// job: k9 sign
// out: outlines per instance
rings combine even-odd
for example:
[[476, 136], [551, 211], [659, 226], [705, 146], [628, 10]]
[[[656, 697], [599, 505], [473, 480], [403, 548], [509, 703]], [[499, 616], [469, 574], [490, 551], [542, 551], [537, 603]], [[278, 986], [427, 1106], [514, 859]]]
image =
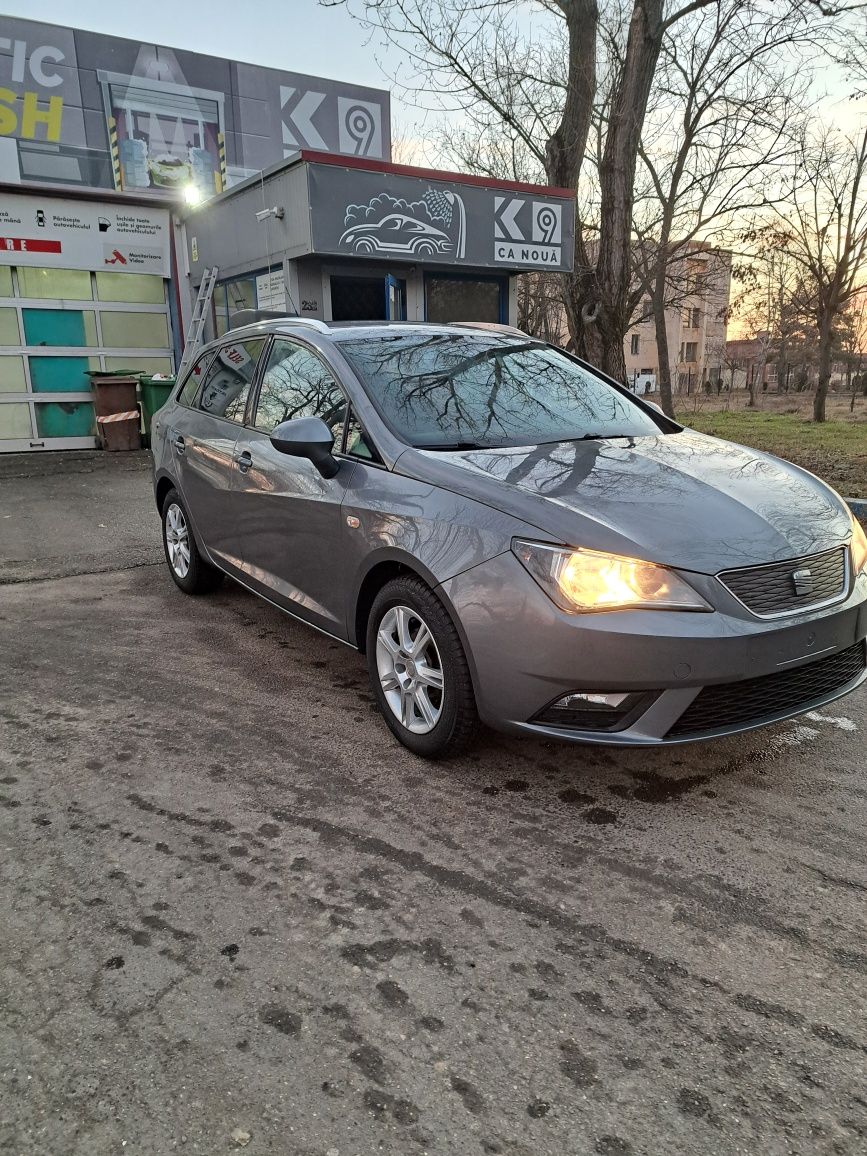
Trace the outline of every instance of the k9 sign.
[[495, 268], [499, 266], [570, 271], [573, 263], [574, 198], [531, 186], [515, 186], [514, 191], [467, 181], [438, 180], [434, 174], [421, 176], [350, 169], [311, 163], [308, 175], [314, 252], [344, 254], [371, 259]]
[[494, 260], [499, 263], [558, 268], [562, 267], [562, 204], [516, 196], [508, 197], [496, 196], [495, 201], [494, 234]]

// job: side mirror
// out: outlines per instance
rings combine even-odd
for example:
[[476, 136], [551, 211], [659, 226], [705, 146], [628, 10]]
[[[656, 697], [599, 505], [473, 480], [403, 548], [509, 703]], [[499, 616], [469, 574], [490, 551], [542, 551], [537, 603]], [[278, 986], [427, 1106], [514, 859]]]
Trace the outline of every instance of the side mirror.
[[338, 473], [339, 465], [333, 456], [334, 437], [330, 429], [320, 417], [307, 417], [285, 421], [274, 428], [269, 439], [276, 450], [287, 455], [308, 458], [324, 478], [332, 478]]
[[651, 407], [660, 413], [664, 415], [664, 412], [660, 405], [646, 398], [643, 398], [645, 404]]

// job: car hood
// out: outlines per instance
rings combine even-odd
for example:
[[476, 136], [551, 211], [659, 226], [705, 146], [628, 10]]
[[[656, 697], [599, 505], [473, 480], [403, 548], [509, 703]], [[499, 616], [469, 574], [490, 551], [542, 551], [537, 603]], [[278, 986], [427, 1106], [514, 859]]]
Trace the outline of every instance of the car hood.
[[719, 439], [686, 430], [666, 435], [555, 443], [527, 447], [443, 452], [408, 450], [396, 462], [396, 471], [463, 494], [538, 527], [548, 538], [571, 545], [628, 554], [678, 568], [709, 574], [728, 568], [786, 560], [828, 549], [847, 540], [852, 526], [844, 505], [834, 491], [809, 473], [783, 460]]

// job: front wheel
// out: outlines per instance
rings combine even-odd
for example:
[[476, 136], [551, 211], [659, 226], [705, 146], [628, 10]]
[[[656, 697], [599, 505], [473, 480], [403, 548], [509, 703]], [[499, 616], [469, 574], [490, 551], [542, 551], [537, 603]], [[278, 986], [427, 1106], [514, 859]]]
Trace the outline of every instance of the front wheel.
[[370, 613], [367, 634], [367, 658], [372, 687], [387, 725], [403, 745], [417, 755], [433, 759], [456, 754], [470, 742], [477, 728], [478, 718], [468, 664], [457, 631], [448, 613], [432, 591], [417, 577], [402, 577], [389, 582], [377, 595]]
[[224, 576], [222, 572], [214, 568], [203, 559], [195, 543], [186, 509], [178, 492], [172, 488], [165, 497], [162, 510], [163, 532], [163, 541], [166, 559], [173, 579], [181, 590], [190, 595], [207, 593], [218, 587]]

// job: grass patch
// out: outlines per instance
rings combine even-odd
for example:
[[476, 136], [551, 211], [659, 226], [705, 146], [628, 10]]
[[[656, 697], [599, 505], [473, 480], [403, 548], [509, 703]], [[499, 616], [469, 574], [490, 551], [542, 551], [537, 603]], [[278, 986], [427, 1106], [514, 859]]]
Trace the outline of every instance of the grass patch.
[[680, 410], [677, 419], [690, 428], [782, 457], [817, 474], [845, 496], [867, 498], [867, 423], [859, 421], [829, 421], [817, 424], [799, 414], [779, 414], [741, 410], [698, 413]]

